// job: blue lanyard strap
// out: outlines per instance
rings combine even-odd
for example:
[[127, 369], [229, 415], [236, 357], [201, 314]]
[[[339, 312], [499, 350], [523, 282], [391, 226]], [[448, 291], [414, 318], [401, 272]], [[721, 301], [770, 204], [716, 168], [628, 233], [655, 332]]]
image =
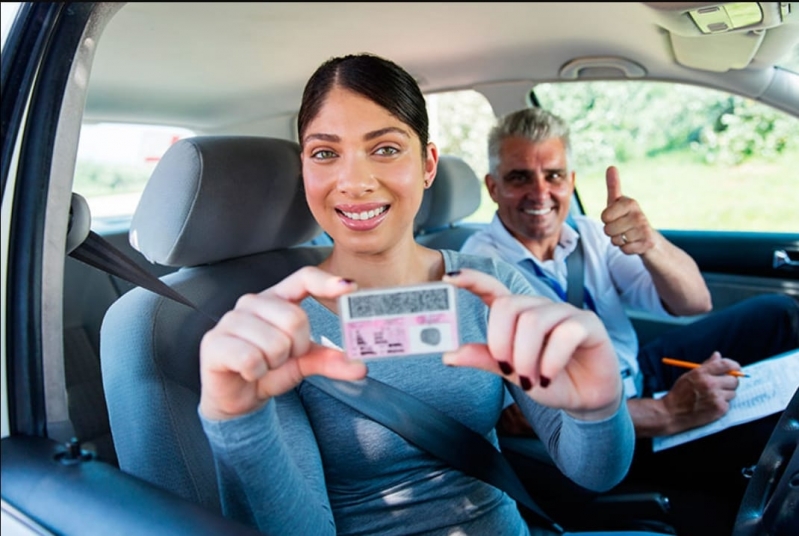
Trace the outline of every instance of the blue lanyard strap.
[[[537, 276], [549, 286], [550, 286], [562, 301], [567, 301], [567, 293], [558, 281], [546, 274], [536, 262], [531, 259], [527, 259], [532, 265]], [[587, 288], [585, 288], [583, 298], [585, 308], [586, 307], [598, 315], [594, 300]]]

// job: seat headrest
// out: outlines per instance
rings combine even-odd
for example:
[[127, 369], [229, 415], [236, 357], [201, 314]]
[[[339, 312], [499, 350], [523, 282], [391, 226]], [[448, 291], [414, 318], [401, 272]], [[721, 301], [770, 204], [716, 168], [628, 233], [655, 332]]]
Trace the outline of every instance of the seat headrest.
[[451, 155], [441, 155], [439, 159], [436, 176], [431, 186], [425, 191], [422, 203], [414, 222], [416, 232], [421, 233], [447, 226], [471, 215], [479, 208], [481, 201], [482, 184], [472, 168], [461, 158]]
[[130, 231], [130, 244], [152, 262], [168, 266], [195, 266], [296, 245], [311, 239], [322, 232], [307, 206], [301, 175], [300, 149], [298, 144], [287, 140], [247, 136], [201, 136], [181, 140], [172, 145], [161, 158], [145, 188], [132, 220]]

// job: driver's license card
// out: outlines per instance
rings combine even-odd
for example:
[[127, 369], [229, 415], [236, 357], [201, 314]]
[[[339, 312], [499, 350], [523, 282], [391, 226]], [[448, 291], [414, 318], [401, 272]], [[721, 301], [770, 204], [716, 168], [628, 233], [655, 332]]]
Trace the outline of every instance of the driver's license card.
[[458, 349], [459, 341], [456, 302], [456, 287], [443, 281], [417, 285], [363, 290], [344, 295], [339, 298], [339, 312], [342, 328], [342, 339], [345, 351], [351, 359], [369, 359], [444, 352]]

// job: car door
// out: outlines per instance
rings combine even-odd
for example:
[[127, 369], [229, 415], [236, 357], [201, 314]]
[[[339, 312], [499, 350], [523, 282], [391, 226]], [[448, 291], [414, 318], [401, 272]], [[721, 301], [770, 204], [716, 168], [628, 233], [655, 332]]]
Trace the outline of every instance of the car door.
[[[2, 525], [4, 534], [153, 534], [255, 534], [252, 530], [123, 473], [114, 465], [94, 459], [77, 441], [70, 441], [64, 396], [60, 392], [58, 366], [63, 366], [61, 339], [61, 307], [65, 243], [68, 229], [72, 177], [87, 79], [94, 43], [104, 22], [122, 5], [88, 3], [21, 3], [2, 50], [2, 238], [3, 248], [2, 441]], [[15, 15], [4, 8], [4, 17]]]

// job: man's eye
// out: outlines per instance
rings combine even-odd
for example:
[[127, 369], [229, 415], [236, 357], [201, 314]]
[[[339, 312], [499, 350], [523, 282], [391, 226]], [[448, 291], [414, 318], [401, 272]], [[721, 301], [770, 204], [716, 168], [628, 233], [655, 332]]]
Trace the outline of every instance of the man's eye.
[[391, 156], [396, 154], [400, 151], [397, 148], [389, 146], [385, 146], [378, 148], [374, 153], [383, 156]]
[[548, 181], [553, 182], [560, 182], [565, 178], [565, 174], [564, 174], [560, 172], [555, 172], [548, 175]]

